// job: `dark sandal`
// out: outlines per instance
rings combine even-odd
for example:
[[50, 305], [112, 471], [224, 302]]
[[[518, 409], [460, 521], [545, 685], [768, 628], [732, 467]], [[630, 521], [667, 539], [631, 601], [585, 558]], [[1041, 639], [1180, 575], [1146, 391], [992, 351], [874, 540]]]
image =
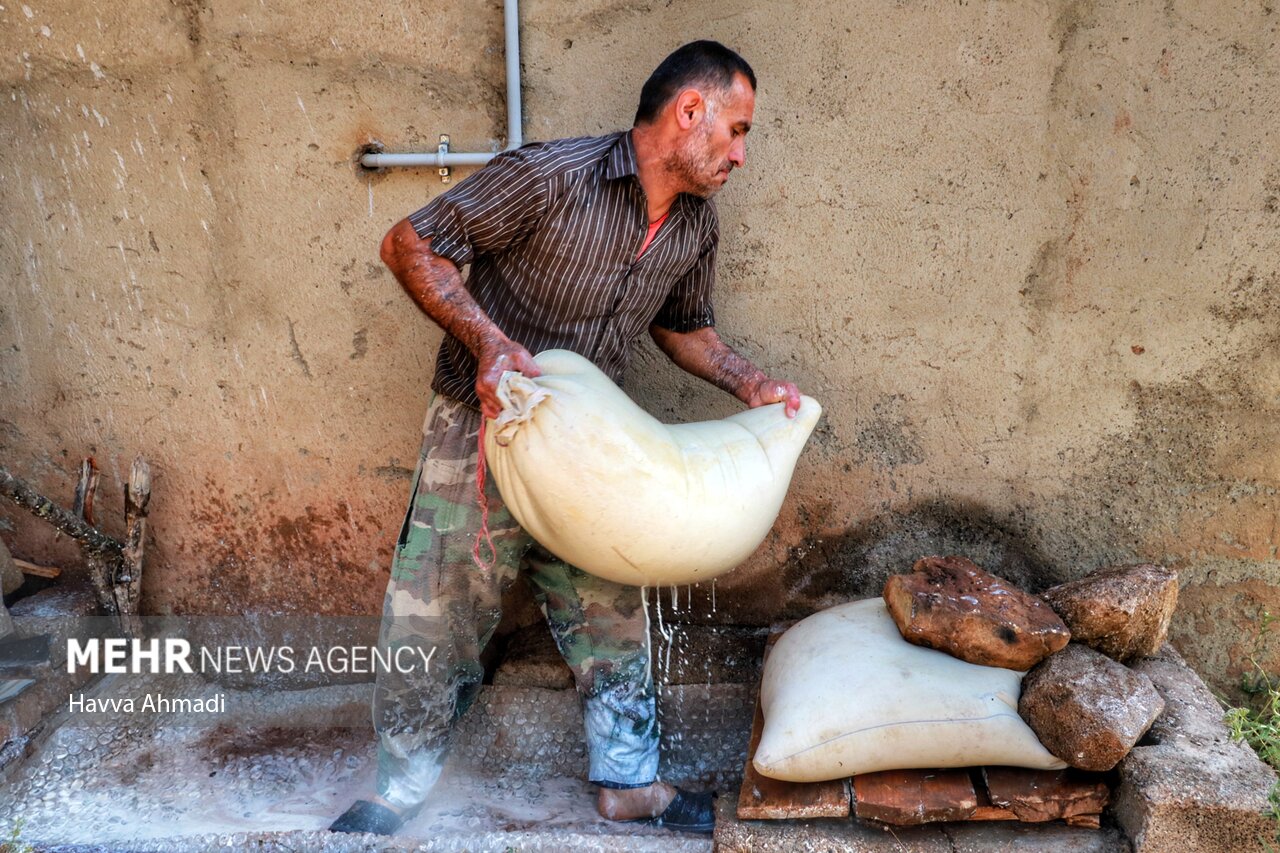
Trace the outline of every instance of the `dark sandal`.
[[405, 822], [406, 816], [398, 814], [390, 808], [373, 802], [358, 800], [328, 827], [328, 831], [339, 833], [367, 833], [386, 836], [393, 835]]
[[662, 814], [650, 820], [653, 824], [675, 831], [709, 834], [714, 833], [715, 823], [715, 792], [689, 792], [676, 787], [676, 794]]

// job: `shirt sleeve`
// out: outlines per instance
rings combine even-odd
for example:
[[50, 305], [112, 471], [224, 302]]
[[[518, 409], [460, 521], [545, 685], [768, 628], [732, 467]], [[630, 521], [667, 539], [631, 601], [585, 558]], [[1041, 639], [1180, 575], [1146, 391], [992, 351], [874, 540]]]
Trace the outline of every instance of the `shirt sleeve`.
[[711, 228], [694, 265], [672, 288], [652, 324], [679, 333], [686, 333], [702, 328], [715, 325], [712, 295], [714, 284], [719, 231], [717, 222], [713, 219]]
[[482, 168], [408, 217], [419, 238], [431, 237], [431, 249], [434, 254], [448, 259], [460, 267], [471, 262], [476, 255], [498, 253], [519, 242], [528, 235], [547, 209], [548, 197], [547, 181], [537, 167], [535, 156], [530, 150], [519, 149], [501, 153]]

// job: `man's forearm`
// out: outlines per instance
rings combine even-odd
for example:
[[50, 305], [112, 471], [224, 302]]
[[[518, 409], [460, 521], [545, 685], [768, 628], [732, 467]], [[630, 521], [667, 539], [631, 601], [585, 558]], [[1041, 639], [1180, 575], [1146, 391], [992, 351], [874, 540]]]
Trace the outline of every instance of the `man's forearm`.
[[496, 418], [501, 409], [501, 402], [497, 396], [497, 385], [506, 371], [518, 372], [530, 377], [540, 375], [540, 370], [530, 353], [503, 333], [476, 302], [466, 288], [456, 264], [430, 252], [430, 239], [420, 238], [407, 219], [396, 224], [384, 237], [380, 256], [408, 294], [431, 319], [467, 347], [477, 361], [476, 393], [485, 417]]
[[715, 385], [748, 404], [755, 389], [768, 378], [766, 374], [722, 340], [712, 326], [687, 333], [678, 333], [655, 326], [650, 330], [655, 342], [672, 361], [684, 370]]
[[467, 291], [457, 267], [452, 261], [429, 252], [430, 238], [420, 239], [407, 220], [403, 220], [388, 232], [382, 243], [381, 257], [401, 285], [418, 306], [435, 322], [451, 335], [460, 340], [478, 359], [484, 350], [507, 339]]

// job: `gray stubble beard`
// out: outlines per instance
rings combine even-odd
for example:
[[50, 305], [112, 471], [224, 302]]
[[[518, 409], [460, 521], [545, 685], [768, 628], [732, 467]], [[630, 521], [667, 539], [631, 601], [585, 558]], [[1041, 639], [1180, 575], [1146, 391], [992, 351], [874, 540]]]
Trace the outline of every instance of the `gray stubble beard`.
[[713, 98], [704, 96], [705, 109], [699, 133], [690, 135], [684, 146], [669, 153], [663, 160], [664, 169], [681, 180], [687, 191], [707, 200], [715, 195], [722, 186], [711, 181], [721, 168], [706, 151], [705, 141], [710, 137], [715, 119], [718, 113], [718, 105]]

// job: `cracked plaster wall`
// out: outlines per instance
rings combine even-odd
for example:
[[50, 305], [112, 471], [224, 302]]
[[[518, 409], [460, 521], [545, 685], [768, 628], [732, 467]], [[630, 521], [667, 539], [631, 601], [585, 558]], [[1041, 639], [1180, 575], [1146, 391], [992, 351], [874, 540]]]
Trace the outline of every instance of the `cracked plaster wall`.
[[[696, 589], [685, 619], [761, 623], [869, 593], [926, 552], [960, 552], [1035, 589], [1117, 560], [1153, 560], [1177, 566], [1184, 584], [1174, 640], [1191, 661], [1222, 686], [1244, 667], [1251, 621], [1262, 607], [1279, 611], [1277, 541], [1280, 261], [1280, 17], [1272, 0], [1201, 2], [693, 3], [526, 0], [522, 5], [526, 138], [600, 133], [628, 125], [640, 82], [662, 55], [689, 37], [716, 37], [744, 52], [762, 81], [746, 165], [719, 197], [723, 236], [718, 303], [721, 333], [768, 371], [791, 377], [827, 407], [774, 533], [747, 566], [710, 588]], [[443, 131], [465, 150], [500, 145], [504, 131], [501, 12], [498, 3], [379, 4], [27, 0], [0, 8], [0, 200], [7, 222], [0, 234], [0, 460], [49, 494], [69, 500], [78, 458], [92, 452], [104, 469], [99, 515], [117, 533], [120, 481], [136, 452], [157, 472], [145, 604], [150, 613], [377, 615], [413, 464], [438, 335], [376, 261], [385, 228], [442, 190], [431, 170], [362, 175], [351, 155], [374, 138], [393, 150], [429, 150]], [[661, 418], [702, 420], [734, 411], [732, 400], [680, 374], [642, 341], [628, 385]], [[0, 522], [19, 556], [72, 563], [75, 554], [27, 517], [4, 508]]]

